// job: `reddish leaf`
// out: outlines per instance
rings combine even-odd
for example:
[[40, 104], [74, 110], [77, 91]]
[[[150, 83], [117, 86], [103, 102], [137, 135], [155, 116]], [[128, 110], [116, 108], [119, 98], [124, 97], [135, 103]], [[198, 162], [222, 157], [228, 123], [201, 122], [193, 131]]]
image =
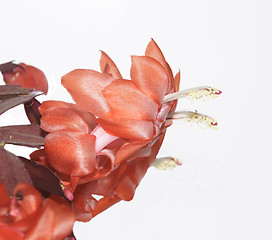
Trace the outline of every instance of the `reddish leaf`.
[[30, 122], [30, 123], [35, 124], [40, 124], [41, 115], [38, 109], [39, 108], [41, 104], [38, 100], [34, 99], [24, 104], [25, 111], [28, 118]]
[[48, 168], [38, 163], [31, 160], [25, 159], [27, 158], [20, 157], [20, 159], [24, 165], [25, 168], [28, 173], [29, 174], [32, 181], [34, 187], [41, 191], [43, 195], [46, 195], [46, 193], [54, 194], [59, 196], [64, 197], [63, 191], [60, 184], [60, 179]]
[[10, 144], [21, 145], [31, 147], [40, 147], [44, 145], [44, 139], [45, 133], [42, 129], [41, 130], [39, 125], [35, 125], [34, 124], [30, 125], [20, 125], [10, 126], [0, 127], [0, 142], [3, 144]]
[[9, 62], [1, 64], [0, 65], [0, 72], [4, 73], [6, 72], [10, 72], [17, 67], [21, 68], [21, 69], [25, 70], [21, 65], [13, 63], [14, 60]]
[[50, 194], [54, 194], [59, 196], [64, 197], [63, 191], [61, 187], [60, 180], [51, 170], [44, 166], [36, 162], [29, 160], [25, 158], [16, 156], [3, 148], [0, 148], [0, 183], [4, 183], [5, 187], [11, 196], [17, 183], [23, 182], [33, 186], [37, 189], [42, 193], [45, 198]]
[[33, 91], [27, 95], [23, 95], [15, 96], [1, 100], [0, 101], [0, 115], [9, 109], [14, 107], [20, 104], [28, 102], [37, 96], [43, 94], [42, 92]]
[[10, 95], [26, 95], [30, 93], [30, 92], [34, 90], [33, 89], [27, 88], [21, 88], [20, 85], [0, 85], [0, 98], [2, 99], [4, 95], [5, 98]]
[[26, 169], [25, 170], [25, 165], [20, 159], [20, 158], [0, 147], [0, 183], [4, 183], [5, 186], [9, 194], [12, 195], [14, 189], [17, 184], [17, 183], [22, 182], [32, 185], [32, 181]]

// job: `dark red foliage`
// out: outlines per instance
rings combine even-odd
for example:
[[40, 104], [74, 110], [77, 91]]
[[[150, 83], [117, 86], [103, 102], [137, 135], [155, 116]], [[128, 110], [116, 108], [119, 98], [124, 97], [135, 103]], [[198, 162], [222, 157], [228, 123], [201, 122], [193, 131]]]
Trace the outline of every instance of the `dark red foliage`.
[[22, 157], [19, 157], [13, 154], [1, 147], [0, 150], [0, 183], [4, 183], [5, 186], [10, 195], [12, 193], [16, 185], [21, 182], [23, 182], [33, 186], [41, 191], [45, 196], [50, 194], [54, 194], [59, 196], [64, 197], [64, 195], [61, 186], [60, 180], [51, 170], [44, 166], [36, 162], [26, 159]]

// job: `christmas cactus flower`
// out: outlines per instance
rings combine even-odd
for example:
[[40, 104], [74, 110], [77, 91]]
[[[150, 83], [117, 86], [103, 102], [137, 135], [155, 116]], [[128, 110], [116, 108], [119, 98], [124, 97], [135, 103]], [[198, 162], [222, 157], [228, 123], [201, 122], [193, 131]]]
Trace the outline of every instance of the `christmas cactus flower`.
[[[207, 125], [214, 128], [217, 126], [217, 122], [210, 117], [193, 112], [187, 111], [176, 112], [177, 99], [183, 97], [192, 97], [196, 98], [212, 96], [217, 96], [222, 92], [210, 87], [202, 87], [179, 91], [180, 74], [179, 72], [174, 76], [160, 49], [153, 39], [146, 48], [145, 56], [132, 56], [131, 74], [131, 80], [124, 79], [113, 61], [106, 53], [102, 52], [100, 63], [101, 72], [87, 69], [76, 69], [62, 77], [62, 84], [68, 91], [76, 104], [57, 101], [51, 101], [43, 102], [40, 108], [41, 117], [41, 128], [49, 133], [45, 139], [44, 149], [32, 154], [32, 159], [38, 161], [43, 160], [46, 166], [50, 168], [62, 179], [62, 183], [74, 194], [73, 202], [77, 216], [77, 220], [87, 221], [113, 204], [121, 200], [131, 200], [138, 185], [150, 165], [161, 167], [165, 165], [173, 166], [180, 165], [179, 161], [174, 158], [164, 158], [164, 162], [156, 158], [167, 128], [171, 125], [173, 119], [183, 119]], [[98, 201], [91, 194], [103, 196]]]
[[[198, 124], [202, 127], [216, 129], [217, 121], [196, 111], [177, 111], [177, 101], [182, 98], [201, 99], [213, 98], [220, 95], [221, 91], [209, 86], [180, 90], [180, 71], [174, 75], [162, 52], [153, 39], [148, 43], [144, 56], [131, 56], [130, 80], [123, 78], [115, 63], [105, 52], [101, 51], [100, 72], [88, 69], [76, 69], [63, 76], [61, 82], [73, 99], [74, 103], [51, 100], [40, 103], [34, 98], [48, 91], [47, 79], [40, 69], [24, 64], [15, 64], [11, 62], [0, 65], [0, 70], [7, 85], [0, 87], [0, 114], [17, 105], [24, 104], [26, 114], [32, 124], [0, 127], [0, 191], [1, 195], [0, 206], [0, 237], [15, 239], [44, 239], [48, 240], [75, 239], [72, 232], [74, 221], [88, 221], [111, 206], [122, 200], [129, 201], [133, 199], [136, 190], [151, 165], [161, 170], [182, 165], [180, 161], [173, 157], [156, 158], [165, 136], [167, 128], [171, 126], [174, 120], [179, 119]], [[38, 148], [30, 154], [30, 160], [15, 155], [4, 149], [6, 144], [12, 144]]]

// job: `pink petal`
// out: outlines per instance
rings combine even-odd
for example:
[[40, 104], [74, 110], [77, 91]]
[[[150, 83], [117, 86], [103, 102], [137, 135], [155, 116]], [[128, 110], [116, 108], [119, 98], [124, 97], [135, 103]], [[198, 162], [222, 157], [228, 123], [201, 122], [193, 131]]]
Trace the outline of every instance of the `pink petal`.
[[67, 90], [70, 94], [75, 102], [86, 110], [99, 117], [102, 114], [108, 111], [109, 108], [104, 97], [101, 92], [103, 89], [113, 81], [113, 77], [107, 74], [100, 73], [92, 70], [81, 69], [77, 69], [67, 74], [62, 77], [62, 84]]
[[114, 136], [111, 135], [106, 132], [105, 131], [99, 124], [98, 126], [90, 133], [96, 137], [95, 152], [98, 153], [103, 149], [104, 149], [104, 147], [118, 139], [118, 137]]
[[108, 86], [102, 92], [106, 99], [112, 115], [119, 119], [130, 119], [150, 121], [154, 121], [156, 117], [158, 110], [158, 105], [145, 95], [136, 87], [132, 81], [128, 80], [115, 80]]
[[101, 51], [100, 66], [100, 68], [103, 73], [113, 75], [111, 76], [115, 79], [122, 79], [122, 77], [118, 69], [115, 64], [112, 60], [105, 52]]
[[132, 80], [135, 84], [143, 93], [149, 97], [154, 101], [160, 105], [162, 102], [165, 95], [167, 91], [169, 82], [167, 74], [165, 70], [161, 64], [153, 58], [145, 56], [132, 56], [131, 77]]

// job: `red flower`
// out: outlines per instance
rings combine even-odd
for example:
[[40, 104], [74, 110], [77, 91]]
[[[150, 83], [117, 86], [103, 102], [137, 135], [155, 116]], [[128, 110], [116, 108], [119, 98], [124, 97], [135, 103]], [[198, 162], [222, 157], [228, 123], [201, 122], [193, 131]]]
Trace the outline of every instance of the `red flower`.
[[[100, 62], [104, 74], [91, 70], [75, 70], [62, 78], [63, 85], [67, 88], [79, 106], [56, 101], [44, 102], [40, 108], [42, 116], [41, 123], [41, 128], [50, 133], [45, 140], [45, 150], [47, 163], [58, 172], [72, 177], [74, 187], [79, 178], [81, 183], [100, 177], [106, 167], [107, 172], [134, 153], [150, 143], [152, 139], [160, 133], [159, 129], [174, 103], [173, 102], [162, 105], [164, 95], [170, 91], [174, 91], [173, 76], [170, 68], [166, 69], [158, 62], [160, 61], [166, 66], [168, 66], [155, 42], [151, 41], [146, 51], [149, 56], [137, 57], [132, 57], [132, 67], [131, 72], [132, 80], [116, 79], [122, 77], [112, 60], [103, 51]], [[96, 122], [101, 123], [94, 130]], [[159, 61], [151, 57], [153, 53]], [[95, 119], [94, 115], [100, 118]]]
[[[131, 200], [140, 181], [155, 158], [160, 147], [167, 127], [171, 125], [171, 121], [165, 122], [167, 114], [175, 108], [175, 101], [163, 103], [164, 95], [178, 90], [179, 73], [175, 80], [171, 71], [156, 43], [152, 40], [146, 49], [146, 56], [140, 57], [132, 57], [131, 80], [124, 80], [113, 61], [102, 51], [100, 63], [103, 74], [92, 70], [74, 70], [62, 78], [62, 83], [68, 90], [78, 105], [54, 101], [44, 102], [39, 109], [42, 115], [41, 126], [45, 131], [49, 132], [45, 140], [45, 162], [56, 171], [66, 184], [71, 184], [73, 191], [76, 186], [74, 205], [78, 220], [86, 221], [118, 201], [123, 200]], [[91, 194], [103, 194], [103, 199], [96, 201]], [[38, 158], [32, 154], [32, 158]]]
[[19, 183], [14, 190], [14, 195], [10, 197], [3, 184], [0, 184], [0, 193], [1, 197], [0, 202], [0, 239], [5, 239], [20, 240], [27, 239], [36, 240], [40, 239], [49, 240], [62, 240], [72, 232], [74, 221], [74, 215], [68, 203], [63, 199], [56, 196], [48, 198], [44, 200], [39, 192], [31, 186], [23, 183]]
[[98, 117], [97, 121], [100, 125], [108, 134], [119, 137], [132, 140], [151, 140], [157, 133], [157, 129], [164, 120], [174, 103], [163, 104], [163, 99], [166, 94], [177, 90], [179, 82], [179, 74], [174, 81], [172, 72], [159, 48], [153, 40], [149, 44], [146, 51], [146, 56], [132, 56], [131, 76], [131, 80], [122, 79], [121, 75], [112, 60], [103, 51], [100, 63], [101, 69], [105, 73], [99, 73], [92, 70], [85, 70], [81, 69], [75, 70], [63, 76], [62, 81], [63, 86], [68, 90], [76, 103], [94, 115]]
[[62, 81], [63, 86], [66, 87], [76, 103], [89, 112], [98, 117], [97, 121], [99, 125], [94, 130], [91, 134], [97, 136], [96, 145], [96, 151], [97, 153], [104, 149], [108, 144], [117, 139], [126, 139], [125, 143], [121, 146], [121, 151], [116, 152], [114, 163], [115, 166], [130, 155], [151, 142], [159, 134], [161, 126], [165, 124], [169, 126], [172, 122], [165, 123], [168, 113], [175, 109], [176, 101], [171, 101], [163, 104], [164, 97], [166, 94], [174, 92], [178, 90], [179, 80], [179, 74], [174, 78], [171, 70], [157, 44], [152, 40], [149, 44], [146, 50], [146, 56], [132, 56], [131, 76], [132, 80], [124, 80], [113, 61], [103, 52], [100, 61], [100, 67], [103, 73], [92, 70], [77, 69], [63, 76]]
[[2, 64], [1, 66], [5, 65], [8, 67], [3, 68], [2, 72], [4, 81], [8, 85], [20, 85], [25, 88], [32, 88], [38, 91], [43, 91], [46, 95], [48, 91], [48, 83], [46, 78], [43, 72], [39, 69], [30, 65], [29, 65], [22, 63], [18, 64], [20, 65], [13, 64], [11, 61], [10, 63]]
[[[102, 73], [92, 70], [77, 69], [62, 77], [62, 83], [75, 101], [76, 105], [57, 101], [44, 102], [40, 108], [41, 116], [41, 128], [50, 133], [46, 137], [44, 150], [32, 155], [32, 159], [41, 160], [55, 171], [62, 179], [64, 184], [74, 191], [75, 198], [73, 202], [76, 214], [77, 220], [86, 221], [120, 200], [131, 200], [139, 183], [149, 167], [155, 160], [165, 134], [166, 128], [172, 124], [172, 119], [181, 118], [199, 123], [207, 123], [211, 126], [218, 125], [214, 120], [204, 115], [189, 111], [175, 112], [177, 99], [181, 97], [192, 97], [199, 98], [203, 96], [209, 96], [221, 94], [218, 90], [208, 87], [202, 87], [178, 92], [180, 77], [179, 72], [174, 78], [170, 68], [157, 44], [152, 40], [147, 47], [145, 56], [132, 56], [131, 80], [124, 80], [114, 63], [103, 51], [100, 60], [100, 66]], [[92, 194], [104, 196], [101, 200], [97, 201]]]

